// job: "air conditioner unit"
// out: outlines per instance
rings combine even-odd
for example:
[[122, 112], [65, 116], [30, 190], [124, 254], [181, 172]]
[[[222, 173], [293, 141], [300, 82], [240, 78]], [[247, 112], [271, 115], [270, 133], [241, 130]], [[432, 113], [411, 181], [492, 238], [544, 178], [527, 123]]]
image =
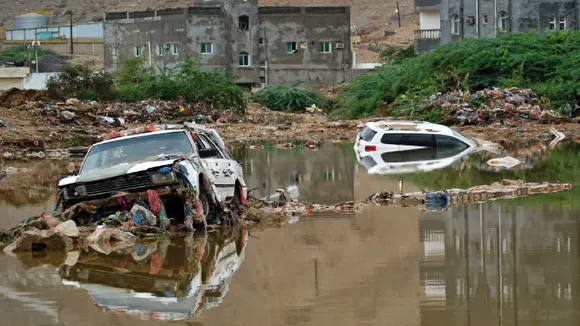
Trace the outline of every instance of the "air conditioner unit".
[[344, 44], [342, 42], [338, 42], [335, 44], [335, 48], [338, 49], [344, 49]]
[[165, 50], [170, 50], [170, 43], [166, 43], [165, 46]]

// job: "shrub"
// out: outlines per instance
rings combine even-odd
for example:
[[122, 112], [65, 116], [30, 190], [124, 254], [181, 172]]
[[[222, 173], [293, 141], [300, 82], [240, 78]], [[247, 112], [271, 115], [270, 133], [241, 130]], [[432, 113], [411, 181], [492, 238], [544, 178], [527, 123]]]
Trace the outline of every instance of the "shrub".
[[25, 61], [29, 59], [31, 60], [35, 60], [35, 55], [37, 55], [39, 60], [41, 60], [45, 53], [43, 49], [39, 48], [35, 50], [23, 45], [24, 46], [15, 46], [7, 47], [2, 51], [0, 53], [0, 62], [9, 61]]
[[199, 63], [188, 57], [184, 62], [174, 68], [162, 67], [155, 69], [146, 66], [143, 58], [132, 58], [130, 59], [121, 59], [121, 67], [114, 74], [115, 85], [118, 97], [126, 101], [135, 101], [153, 98], [164, 100], [176, 100], [180, 99], [195, 102], [203, 102], [217, 109], [231, 109], [241, 114], [245, 113], [246, 105], [243, 90], [235, 84], [234, 79], [229, 75], [217, 70], [209, 71], [201, 71]]
[[[555, 109], [568, 103], [577, 104], [580, 100], [580, 32], [573, 31], [539, 34], [535, 33], [511, 34], [500, 38], [488, 39], [467, 39], [440, 46], [430, 53], [422, 55], [392, 60], [391, 65], [380, 67], [371, 72], [356, 78], [338, 95], [338, 102], [341, 108], [339, 114], [351, 118], [372, 115], [378, 107], [393, 103], [400, 95], [417, 96], [425, 96], [439, 92], [446, 92], [458, 89], [467, 90], [476, 90], [489, 87], [500, 87], [515, 86], [523, 88], [531, 88], [541, 96], [547, 96]], [[384, 57], [390, 58], [395, 54], [391, 50], [384, 53]]]
[[328, 108], [329, 101], [327, 97], [319, 91], [308, 89], [299, 88], [292, 86], [268, 86], [250, 95], [250, 99], [272, 110], [277, 110], [291, 112], [300, 112], [304, 111], [305, 107], [310, 106], [314, 104], [321, 109]]
[[95, 71], [93, 62], [79, 64], [65, 65], [62, 72], [55, 76], [51, 76], [47, 82], [47, 92], [49, 96], [55, 99], [63, 99], [72, 97], [89, 100], [110, 100], [115, 98], [115, 94], [112, 77], [109, 73], [101, 71]]

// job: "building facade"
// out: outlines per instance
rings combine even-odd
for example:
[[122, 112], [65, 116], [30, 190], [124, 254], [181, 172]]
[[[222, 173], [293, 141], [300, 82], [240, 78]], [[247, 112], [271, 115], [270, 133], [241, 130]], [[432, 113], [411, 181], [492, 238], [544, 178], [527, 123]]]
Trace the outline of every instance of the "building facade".
[[431, 51], [436, 46], [466, 37], [477, 38], [499, 37], [508, 33], [521, 33], [535, 30], [541, 33], [545, 31], [558, 31], [577, 28], [578, 12], [575, 0], [561, 0], [557, 2], [537, 0], [524, 0], [520, 1], [506, 0], [415, 0], [415, 7], [420, 17], [420, 29], [415, 31], [415, 48], [417, 53], [423, 53]]
[[174, 66], [182, 62], [186, 57], [194, 55], [199, 58], [203, 69], [220, 68], [234, 75], [238, 84], [249, 87], [258, 87], [266, 85], [290, 84], [299, 81], [310, 82], [316, 84], [336, 84], [344, 81], [352, 64], [352, 53], [350, 39], [350, 7], [259, 7], [257, 0], [225, 0], [221, 2], [204, 2], [192, 7], [141, 12], [107, 13], [104, 18], [104, 69], [111, 71], [118, 67], [121, 57], [144, 57], [150, 66]]

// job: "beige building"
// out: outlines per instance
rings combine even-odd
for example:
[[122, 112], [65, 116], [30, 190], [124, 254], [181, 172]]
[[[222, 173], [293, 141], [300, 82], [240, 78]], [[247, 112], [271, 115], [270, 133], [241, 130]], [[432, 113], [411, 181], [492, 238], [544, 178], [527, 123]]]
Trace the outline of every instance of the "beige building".
[[24, 89], [24, 80], [30, 73], [30, 68], [26, 67], [0, 67], [0, 90], [7, 90], [11, 88], [15, 88]]

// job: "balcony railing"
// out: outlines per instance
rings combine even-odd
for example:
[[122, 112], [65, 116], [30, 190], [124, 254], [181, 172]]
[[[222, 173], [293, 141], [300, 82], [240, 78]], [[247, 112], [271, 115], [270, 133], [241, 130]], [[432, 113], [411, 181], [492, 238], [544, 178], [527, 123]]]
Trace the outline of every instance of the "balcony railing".
[[416, 30], [414, 31], [415, 37], [415, 39], [440, 39], [441, 35], [441, 30], [439, 29], [423, 29], [421, 30]]

